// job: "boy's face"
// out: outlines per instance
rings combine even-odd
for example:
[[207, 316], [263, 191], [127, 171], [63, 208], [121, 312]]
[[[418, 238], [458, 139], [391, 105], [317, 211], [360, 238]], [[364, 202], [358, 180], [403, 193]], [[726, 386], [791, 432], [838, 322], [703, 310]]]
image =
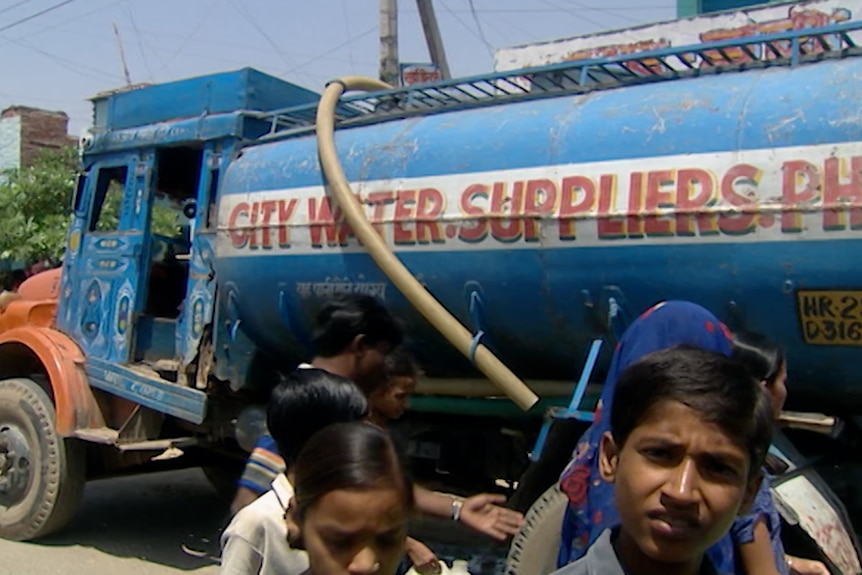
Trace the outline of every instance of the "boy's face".
[[395, 420], [401, 417], [409, 407], [409, 403], [410, 395], [415, 391], [416, 383], [416, 379], [408, 376], [392, 376], [392, 380], [389, 386], [379, 392], [372, 395], [371, 400], [373, 409], [388, 420]]
[[748, 453], [715, 424], [704, 422], [700, 414], [679, 402], [666, 400], [652, 406], [621, 447], [616, 445], [610, 433], [605, 434], [601, 448], [600, 470], [605, 480], [615, 484], [616, 502], [622, 523], [620, 543], [627, 539], [652, 560], [669, 563], [681, 563], [699, 561], [705, 551], [728, 531], [740, 508], [752, 500], [759, 486], [759, 479], [749, 480], [750, 463]]
[[391, 346], [387, 343], [379, 343], [375, 345], [367, 345], [364, 340], [364, 336], [358, 336], [351, 345], [350, 350], [353, 354], [355, 360], [352, 379], [362, 386], [367, 387], [372, 386], [380, 380], [385, 374], [385, 361], [387, 356], [391, 351]]

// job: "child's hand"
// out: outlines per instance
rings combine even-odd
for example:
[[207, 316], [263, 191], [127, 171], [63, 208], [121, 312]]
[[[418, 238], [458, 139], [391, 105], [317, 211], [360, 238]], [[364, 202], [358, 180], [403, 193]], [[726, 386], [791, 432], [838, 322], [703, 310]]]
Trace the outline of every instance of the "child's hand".
[[432, 550], [418, 540], [408, 537], [406, 543], [406, 553], [417, 572], [421, 574], [432, 574], [437, 575], [441, 573], [441, 568], [438, 559]]
[[787, 555], [787, 562], [791, 575], [830, 575], [830, 572], [822, 562], [813, 560], [805, 559]]
[[472, 529], [501, 541], [517, 533], [523, 524], [524, 520], [522, 513], [498, 506], [506, 501], [505, 496], [492, 494], [479, 494], [464, 500], [460, 516], [460, 521]]

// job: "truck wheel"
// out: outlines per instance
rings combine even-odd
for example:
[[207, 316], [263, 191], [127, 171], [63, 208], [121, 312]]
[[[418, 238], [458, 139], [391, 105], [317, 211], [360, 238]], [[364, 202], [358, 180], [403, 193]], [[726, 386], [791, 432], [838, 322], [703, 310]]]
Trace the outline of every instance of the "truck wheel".
[[55, 427], [54, 406], [45, 391], [33, 380], [25, 378], [0, 380], [0, 537], [15, 540], [29, 540], [44, 536], [60, 529], [73, 517], [81, 498], [85, 479], [85, 454], [83, 444], [58, 436]]
[[506, 561], [506, 575], [547, 575], [555, 571], [560, 541], [563, 518], [568, 502], [567, 496], [559, 489], [558, 484], [554, 484], [531, 506], [525, 517], [525, 524], [513, 539]]

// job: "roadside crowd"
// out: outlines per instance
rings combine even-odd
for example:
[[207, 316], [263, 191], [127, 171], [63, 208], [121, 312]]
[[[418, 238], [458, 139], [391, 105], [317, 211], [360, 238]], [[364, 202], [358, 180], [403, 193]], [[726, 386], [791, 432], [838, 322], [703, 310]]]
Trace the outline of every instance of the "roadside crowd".
[[[781, 521], [772, 498], [765, 463], [775, 420], [786, 399], [787, 362], [779, 345], [752, 332], [732, 334], [710, 311], [689, 302], [673, 301], [657, 304], [634, 321], [617, 344], [593, 424], [584, 433], [559, 483], [569, 502], [560, 531], [557, 574], [574, 575], [829, 575], [822, 562], [786, 555], [781, 542]], [[500, 541], [517, 533], [524, 523], [523, 515], [505, 507], [504, 496], [485, 493], [466, 498], [431, 491], [413, 483], [386, 425], [404, 414], [420, 373], [411, 356], [401, 348], [403, 336], [400, 327], [383, 305], [370, 296], [344, 295], [329, 301], [317, 315], [314, 335], [315, 357], [288, 375], [281, 375], [267, 406], [267, 429], [248, 459], [232, 507], [233, 517], [222, 537], [222, 575], [315, 575], [441, 573], [444, 568], [431, 549], [407, 535], [408, 521], [414, 512], [452, 520]]]

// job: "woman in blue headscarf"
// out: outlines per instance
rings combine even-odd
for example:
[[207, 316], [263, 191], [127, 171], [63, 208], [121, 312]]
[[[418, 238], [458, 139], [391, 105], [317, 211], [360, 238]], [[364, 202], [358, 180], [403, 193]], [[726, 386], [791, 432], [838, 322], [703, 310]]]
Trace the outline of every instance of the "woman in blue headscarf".
[[[604, 530], [620, 524], [615, 504], [613, 485], [602, 480], [598, 470], [598, 449], [603, 434], [609, 430], [609, 418], [602, 417], [603, 413], [609, 413], [617, 379], [627, 367], [647, 354], [678, 345], [690, 345], [730, 356], [732, 350], [731, 335], [727, 328], [709, 311], [693, 303], [681, 301], [671, 301], [658, 304], [644, 313], [626, 330], [615, 350], [593, 423], [582, 437], [575, 451], [572, 461], [562, 475], [560, 487], [569, 498], [569, 504], [564, 517], [561, 546], [558, 558], [558, 567], [580, 558]], [[708, 554], [719, 572], [734, 572], [734, 550], [730, 537], [724, 537]]]

